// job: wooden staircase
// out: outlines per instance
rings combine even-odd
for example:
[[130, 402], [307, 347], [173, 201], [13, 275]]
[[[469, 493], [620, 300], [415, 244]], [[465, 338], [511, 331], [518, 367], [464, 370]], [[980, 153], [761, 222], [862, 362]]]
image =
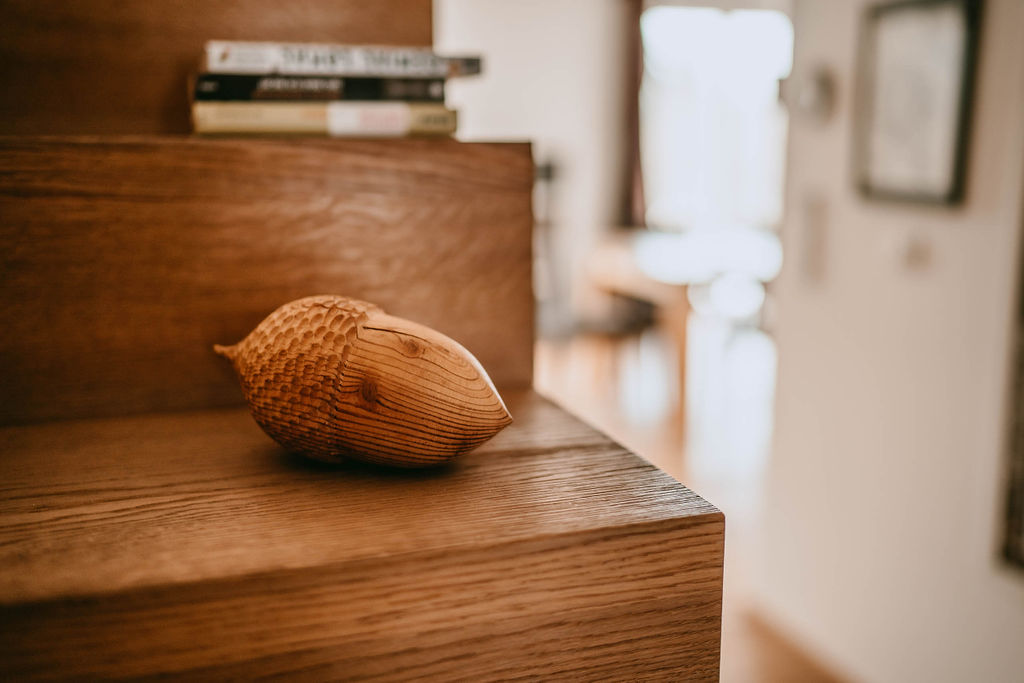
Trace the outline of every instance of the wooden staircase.
[[[617, 679], [716, 680], [718, 671], [724, 522], [720, 512], [691, 491], [532, 391], [531, 196], [533, 168], [528, 144], [464, 144], [450, 140], [195, 139], [181, 134], [155, 99], [136, 104], [119, 125], [117, 107], [102, 105], [81, 118], [57, 110], [44, 92], [27, 105], [2, 87], [5, 130], [19, 134], [0, 139], [0, 603], [0, 676], [19, 679], [172, 676], [196, 680], [281, 675], [303, 679]], [[229, 366], [213, 354], [212, 344], [237, 341], [276, 306], [299, 296], [335, 292], [374, 301], [395, 314], [433, 326], [464, 344], [482, 361], [505, 398], [516, 422], [483, 447], [446, 468], [405, 473], [355, 464], [321, 466], [291, 456], [266, 437], [247, 414]], [[155, 44], [166, 26], [170, 53], [186, 54], [208, 37], [316, 39], [337, 25], [336, 40], [430, 44], [429, 2], [273, 4], [263, 3], [135, 3], [2, 2], [3, 34], [36, 33], [57, 45], [62, 33], [93, 36], [102, 49], [79, 37], [70, 43], [72, 54], [116, 54], [112, 44]], [[22, 39], [3, 43], [35, 76], [36, 90], [60, 86], [65, 73], [44, 68], [50, 54]], [[136, 68], [112, 62], [81, 67], [97, 84]], [[351, 28], [376, 26], [385, 13], [395, 22], [393, 38]], [[7, 69], [4, 84], [29, 82]], [[139, 86], [142, 99], [164, 90]]]

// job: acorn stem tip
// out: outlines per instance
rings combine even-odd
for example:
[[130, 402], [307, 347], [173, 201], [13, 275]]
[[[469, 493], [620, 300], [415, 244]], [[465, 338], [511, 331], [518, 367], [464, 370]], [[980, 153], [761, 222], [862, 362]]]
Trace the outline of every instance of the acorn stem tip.
[[235, 356], [236, 349], [236, 345], [227, 346], [215, 344], [212, 349], [218, 354], [233, 361]]

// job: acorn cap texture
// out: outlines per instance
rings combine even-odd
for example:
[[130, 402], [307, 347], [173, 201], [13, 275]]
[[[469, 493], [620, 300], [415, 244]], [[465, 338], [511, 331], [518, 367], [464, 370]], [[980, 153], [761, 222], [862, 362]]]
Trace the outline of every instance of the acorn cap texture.
[[283, 305], [259, 324], [245, 339], [233, 346], [215, 346], [213, 350], [232, 361], [252, 415], [265, 432], [287, 449], [321, 460], [334, 461], [347, 457], [403, 467], [420, 467], [443, 463], [484, 443], [511, 422], [511, 416], [480, 363], [457, 342], [426, 326], [389, 315], [373, 304], [341, 296], [326, 295], [304, 298]]

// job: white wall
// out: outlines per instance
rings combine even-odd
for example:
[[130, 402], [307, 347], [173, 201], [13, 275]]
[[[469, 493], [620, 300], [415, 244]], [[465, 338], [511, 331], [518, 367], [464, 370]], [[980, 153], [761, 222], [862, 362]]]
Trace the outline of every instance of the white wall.
[[[1024, 6], [1019, 0], [988, 0], [985, 5], [965, 205], [953, 209], [863, 201], [851, 181], [851, 108], [860, 2], [802, 0], [795, 11], [797, 78], [817, 64], [830, 68], [838, 80], [837, 113], [824, 126], [792, 114], [784, 244], [788, 261], [775, 287], [779, 360], [776, 433], [764, 506], [759, 601], [770, 618], [841, 671], [865, 681], [1024, 681], [1024, 574], [1001, 566], [996, 553], [1004, 498], [1004, 438], [1012, 321], [1018, 281], [1024, 166]], [[906, 249], [916, 243], [923, 266], [907, 264]], [[822, 246], [815, 264], [815, 241]]]
[[550, 206], [550, 218], [555, 227], [556, 259], [563, 287], [579, 279], [586, 250], [600, 231], [616, 221], [620, 191], [625, 130], [623, 97], [625, 52], [625, 2], [608, 0], [434, 0], [434, 43], [438, 52], [481, 54], [485, 60], [482, 76], [449, 81], [448, 103], [459, 111], [459, 138], [463, 140], [532, 140], [535, 161], [553, 160], [558, 166]]

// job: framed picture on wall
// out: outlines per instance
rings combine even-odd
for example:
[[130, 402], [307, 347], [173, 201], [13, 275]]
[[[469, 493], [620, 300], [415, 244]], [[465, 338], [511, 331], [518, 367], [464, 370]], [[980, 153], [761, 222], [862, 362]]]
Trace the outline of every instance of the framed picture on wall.
[[866, 196], [924, 202], [955, 203], [963, 197], [974, 65], [977, 48], [981, 0], [902, 0], [870, 7], [865, 14], [860, 41], [858, 93], [856, 97], [855, 170], [858, 187]]

